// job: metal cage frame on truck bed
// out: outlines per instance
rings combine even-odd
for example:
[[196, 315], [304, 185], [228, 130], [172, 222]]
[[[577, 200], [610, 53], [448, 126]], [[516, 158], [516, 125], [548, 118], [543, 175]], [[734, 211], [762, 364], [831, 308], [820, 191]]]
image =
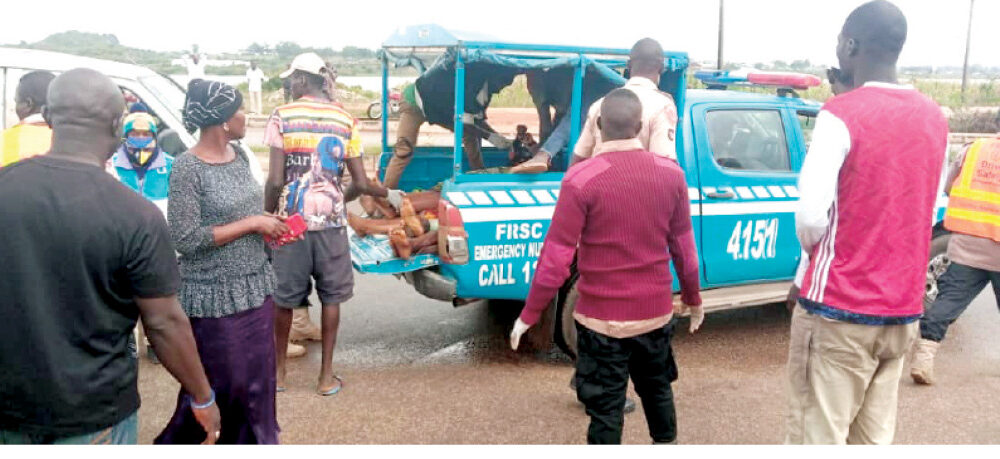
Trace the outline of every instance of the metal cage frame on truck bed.
[[[455, 97], [453, 115], [454, 136], [453, 179], [459, 182], [490, 180], [481, 176], [463, 174], [462, 165], [464, 154], [462, 142], [464, 131], [462, 116], [465, 110], [466, 65], [471, 62], [482, 62], [521, 70], [546, 69], [573, 65], [573, 87], [569, 115], [571, 119], [570, 137], [567, 150], [571, 152], [580, 134], [582, 123], [582, 94], [585, 75], [589, 70], [622, 86], [626, 80], [616, 69], [624, 68], [628, 61], [629, 49], [515, 43], [498, 41], [478, 34], [450, 31], [436, 25], [419, 25], [402, 28], [384, 42], [379, 54], [382, 67], [382, 107], [388, 107], [390, 63], [396, 67], [412, 66], [423, 74], [435, 66], [454, 64]], [[664, 73], [660, 83], [660, 88], [673, 87], [677, 106], [683, 108], [686, 83], [686, 69], [689, 62], [687, 52], [664, 51]], [[389, 154], [393, 151], [388, 142], [388, 116], [381, 117], [382, 136], [382, 154]], [[436, 61], [427, 67], [420, 56], [437, 56]]]

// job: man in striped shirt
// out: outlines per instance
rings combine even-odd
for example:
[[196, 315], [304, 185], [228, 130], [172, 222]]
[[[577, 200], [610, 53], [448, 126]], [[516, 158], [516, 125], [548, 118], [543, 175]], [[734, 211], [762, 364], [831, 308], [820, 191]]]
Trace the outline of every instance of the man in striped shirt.
[[[274, 249], [272, 262], [278, 283], [274, 293], [274, 301], [278, 308], [275, 325], [279, 392], [284, 386], [286, 352], [294, 310], [300, 311], [302, 323], [308, 324], [307, 306], [313, 279], [322, 305], [322, 361], [317, 392], [322, 395], [334, 395], [342, 386], [341, 380], [332, 373], [332, 361], [339, 323], [339, 305], [353, 296], [353, 271], [346, 228], [345, 204], [362, 193], [387, 199], [397, 209], [402, 201], [402, 193], [371, 184], [365, 172], [362, 157], [361, 137], [356, 119], [342, 107], [330, 100], [325, 89], [332, 72], [316, 53], [305, 53], [296, 57], [281, 78], [290, 78], [294, 102], [275, 108], [266, 126], [265, 143], [271, 147], [269, 176], [265, 196], [265, 210], [283, 217], [301, 215], [309, 227], [303, 239]], [[345, 169], [351, 173], [352, 185], [346, 192], [342, 190], [341, 179]]]

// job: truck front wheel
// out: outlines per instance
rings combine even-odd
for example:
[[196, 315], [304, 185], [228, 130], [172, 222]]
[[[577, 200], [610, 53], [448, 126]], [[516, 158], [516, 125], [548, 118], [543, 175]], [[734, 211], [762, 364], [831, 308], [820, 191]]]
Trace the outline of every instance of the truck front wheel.
[[944, 274], [951, 262], [947, 255], [947, 250], [951, 235], [950, 233], [944, 233], [933, 238], [930, 248], [925, 289], [925, 294], [923, 302], [925, 312], [929, 310], [933, 305], [939, 292], [937, 284], [940, 277]]
[[570, 282], [566, 286], [558, 301], [556, 311], [555, 341], [558, 347], [571, 358], [575, 360], [577, 355], [577, 333], [574, 316], [575, 306], [579, 298], [579, 293], [576, 287], [576, 280], [578, 276], [574, 275]]

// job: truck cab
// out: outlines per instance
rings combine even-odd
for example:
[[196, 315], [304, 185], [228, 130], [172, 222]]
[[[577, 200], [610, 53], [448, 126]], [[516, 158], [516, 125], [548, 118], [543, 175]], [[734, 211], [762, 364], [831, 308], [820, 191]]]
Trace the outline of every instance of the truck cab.
[[[797, 179], [821, 104], [799, 98], [794, 90], [821, 83], [815, 76], [758, 72], [698, 72], [697, 76], [711, 89], [687, 89], [688, 61], [686, 53], [664, 52], [665, 71], [658, 86], [678, 104], [677, 161], [686, 173], [693, 224], [699, 255], [701, 283], [707, 311], [779, 302], [786, 297], [802, 253], [795, 234], [794, 212], [798, 197]], [[405, 190], [429, 188], [441, 182], [441, 208], [450, 218], [448, 224], [460, 226], [465, 236], [438, 249], [442, 254], [459, 256], [420, 255], [409, 260], [396, 259], [385, 238], [351, 236], [352, 254], [358, 272], [399, 274], [425, 296], [462, 305], [474, 299], [523, 301], [527, 295], [560, 190], [560, 183], [582, 123], [581, 96], [584, 78], [596, 75], [621, 85], [626, 81], [619, 72], [625, 67], [628, 49], [580, 48], [455, 40], [442, 46], [452, 57], [460, 100], [464, 65], [481, 63], [530, 69], [572, 65], [573, 108], [570, 146], [555, 157], [550, 172], [534, 175], [469, 173], [461, 148], [461, 127], [456, 128], [454, 148], [418, 148], [399, 185]], [[554, 339], [567, 354], [574, 355], [576, 340], [572, 314], [576, 299], [574, 274], [553, 304]], [[419, 29], [408, 36], [405, 31], [387, 41], [382, 53], [384, 70], [393, 62], [407, 62], [421, 38]], [[726, 89], [732, 84], [751, 84], [750, 80], [764, 81], [771, 93], [753, 93]], [[486, 167], [504, 165], [506, 152], [483, 148]], [[387, 141], [387, 122], [383, 116], [383, 150], [379, 163], [382, 174], [393, 153]], [[456, 120], [460, 120], [462, 101], [455, 100]], [[674, 275], [674, 292], [680, 290]]]

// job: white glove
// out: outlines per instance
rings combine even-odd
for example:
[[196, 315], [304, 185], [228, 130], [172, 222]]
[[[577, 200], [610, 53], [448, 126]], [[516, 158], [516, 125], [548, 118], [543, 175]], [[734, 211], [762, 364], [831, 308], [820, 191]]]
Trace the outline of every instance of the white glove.
[[685, 309], [689, 312], [689, 323], [690, 321], [689, 332], [690, 334], [694, 334], [699, 329], [702, 324], [704, 320], [704, 310], [702, 306], [698, 306], [684, 305]]
[[503, 149], [508, 149], [512, 147], [512, 141], [506, 138], [498, 133], [491, 133], [487, 140], [489, 142], [498, 148]]
[[391, 206], [398, 210], [400, 209], [405, 195], [401, 190], [389, 189], [387, 192], [387, 200]]
[[510, 336], [510, 341], [511, 349], [517, 351], [521, 337], [525, 332], [529, 330], [531, 326], [525, 323], [519, 318], [515, 322], [512, 330]]

